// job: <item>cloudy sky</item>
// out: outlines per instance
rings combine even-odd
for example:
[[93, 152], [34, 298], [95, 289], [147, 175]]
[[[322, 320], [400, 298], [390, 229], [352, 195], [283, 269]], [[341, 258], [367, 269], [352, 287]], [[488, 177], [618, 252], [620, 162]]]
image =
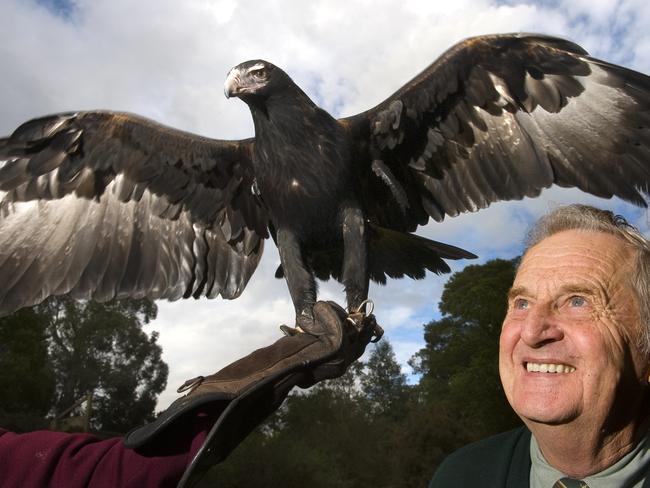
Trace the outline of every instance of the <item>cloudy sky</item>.
[[[377, 104], [419, 72], [456, 41], [478, 34], [520, 31], [545, 33], [570, 38], [598, 57], [650, 74], [650, 11], [645, 0], [492, 1], [482, 0], [458, 0], [443, 2], [398, 0], [284, 1], [184, 0], [0, 0], [3, 40], [0, 46], [0, 134], [8, 134], [20, 123], [32, 117], [66, 110], [107, 109], [135, 112], [172, 126], [216, 138], [245, 138], [254, 134], [247, 106], [237, 99], [225, 100], [222, 87], [227, 70], [246, 59], [264, 58], [282, 67], [319, 104], [336, 116], [349, 116]], [[158, 403], [162, 409], [177, 396], [174, 391], [186, 378], [215, 371], [229, 362], [279, 337], [278, 324], [292, 321], [293, 313], [285, 283], [272, 277], [280, 258], [271, 244], [243, 296], [235, 301], [209, 300], [159, 303], [159, 318], [146, 328], [158, 331], [170, 371], [169, 386]], [[618, 211], [647, 233], [649, 226], [648, 214], [622, 202], [600, 200], [574, 190], [552, 188], [537, 199], [497, 204], [476, 214], [465, 215], [420, 229], [422, 234], [475, 252], [481, 262], [494, 257], [510, 258], [518, 255], [527, 226], [537, 217], [560, 203], [586, 202]], [[422, 324], [438, 316], [437, 306], [446, 277], [429, 276], [423, 281], [394, 281], [385, 287], [373, 286], [370, 291], [378, 318], [403, 365], [422, 345]], [[343, 301], [342, 287], [335, 282], [321, 286], [321, 296]], [[469, 263], [457, 263], [454, 271]]]

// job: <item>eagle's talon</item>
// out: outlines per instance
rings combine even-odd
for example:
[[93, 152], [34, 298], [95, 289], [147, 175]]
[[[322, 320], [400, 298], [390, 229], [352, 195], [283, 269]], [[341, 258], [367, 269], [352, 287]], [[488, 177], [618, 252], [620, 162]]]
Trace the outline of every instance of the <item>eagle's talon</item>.
[[379, 341], [383, 336], [384, 332], [384, 329], [380, 326], [375, 321], [373, 326], [373, 330], [372, 337], [369, 342], [375, 343]]
[[[375, 317], [372, 313], [374, 310], [374, 301], [366, 299], [355, 310], [354, 312], [349, 312], [347, 319], [355, 328], [360, 333], [364, 331], [364, 329], [369, 329], [371, 333], [371, 337], [370, 342], [376, 343], [380, 340], [384, 333], [383, 328], [377, 324]], [[363, 312], [365, 306], [367, 306], [369, 310]]]
[[279, 327], [282, 333], [287, 337], [291, 337], [301, 333], [304, 333], [304, 330], [299, 326], [294, 327], [290, 327], [284, 324], [283, 324], [279, 326]]

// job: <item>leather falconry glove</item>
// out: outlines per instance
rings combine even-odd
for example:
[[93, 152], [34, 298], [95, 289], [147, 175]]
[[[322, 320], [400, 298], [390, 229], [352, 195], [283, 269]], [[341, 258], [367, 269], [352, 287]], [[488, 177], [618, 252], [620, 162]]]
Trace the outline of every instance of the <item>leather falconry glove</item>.
[[186, 470], [178, 487], [192, 487], [211, 466], [224, 460], [230, 453], [254, 428], [279, 407], [293, 387], [307, 388], [322, 380], [339, 377], [344, 374], [350, 364], [361, 356], [370, 341], [379, 339], [383, 331], [377, 324], [373, 315], [350, 317], [345, 310], [333, 302], [317, 302], [313, 308], [315, 323], [320, 331], [316, 333], [294, 333], [280, 339], [271, 345], [257, 350], [207, 377], [200, 376], [187, 381], [178, 391], [187, 393], [176, 401], [152, 423], [135, 429], [126, 435], [124, 442], [127, 447], [138, 449], [149, 446], [177, 424], [181, 424], [198, 411], [209, 409], [218, 416], [205, 441]]

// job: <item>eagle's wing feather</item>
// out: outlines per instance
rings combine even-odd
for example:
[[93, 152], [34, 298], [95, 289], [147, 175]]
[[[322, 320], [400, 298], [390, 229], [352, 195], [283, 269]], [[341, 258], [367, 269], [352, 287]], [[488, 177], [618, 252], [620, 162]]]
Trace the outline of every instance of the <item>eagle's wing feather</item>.
[[234, 298], [240, 294], [257, 265], [263, 249], [263, 239], [268, 235], [266, 214], [250, 189], [253, 181], [250, 158], [252, 141], [224, 141], [209, 139], [168, 128], [135, 115], [107, 112], [83, 112], [56, 115], [33, 120], [22, 125], [8, 138], [0, 139], [0, 188], [3, 192], [0, 213], [0, 279], [4, 284], [0, 297], [0, 315], [39, 302], [50, 295], [69, 293], [76, 297], [106, 300], [117, 297], [177, 298], [191, 296]]
[[553, 184], [578, 188], [602, 197], [617, 196], [644, 207], [650, 178], [650, 78], [642, 74], [589, 57], [583, 49], [568, 41], [541, 35], [509, 34], [471, 38], [454, 46], [422, 73], [374, 109], [340, 121], [356, 141], [356, 169], [364, 199], [372, 220], [383, 226], [412, 231], [432, 217], [436, 220], [485, 207], [496, 201], [532, 197]]

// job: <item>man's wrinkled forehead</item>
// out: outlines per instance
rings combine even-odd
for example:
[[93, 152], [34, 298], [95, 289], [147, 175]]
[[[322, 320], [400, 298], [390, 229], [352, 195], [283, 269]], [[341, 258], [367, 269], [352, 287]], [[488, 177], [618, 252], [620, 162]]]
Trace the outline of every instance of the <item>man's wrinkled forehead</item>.
[[532, 258], [546, 257], [552, 259], [570, 259], [583, 256], [601, 260], [605, 260], [622, 263], [627, 261], [635, 256], [635, 250], [632, 245], [620, 237], [606, 232], [571, 229], [555, 233], [543, 239], [528, 249], [522, 257], [520, 268]]
[[576, 274], [588, 276], [592, 275], [605, 279], [610, 279], [618, 275], [623, 271], [629, 273], [634, 261], [635, 251], [626, 241], [612, 234], [601, 232], [574, 230], [569, 230], [556, 233], [542, 240], [527, 251], [524, 255], [518, 268], [515, 283], [523, 276], [533, 279], [542, 279], [550, 281], [567, 279], [567, 275]]

